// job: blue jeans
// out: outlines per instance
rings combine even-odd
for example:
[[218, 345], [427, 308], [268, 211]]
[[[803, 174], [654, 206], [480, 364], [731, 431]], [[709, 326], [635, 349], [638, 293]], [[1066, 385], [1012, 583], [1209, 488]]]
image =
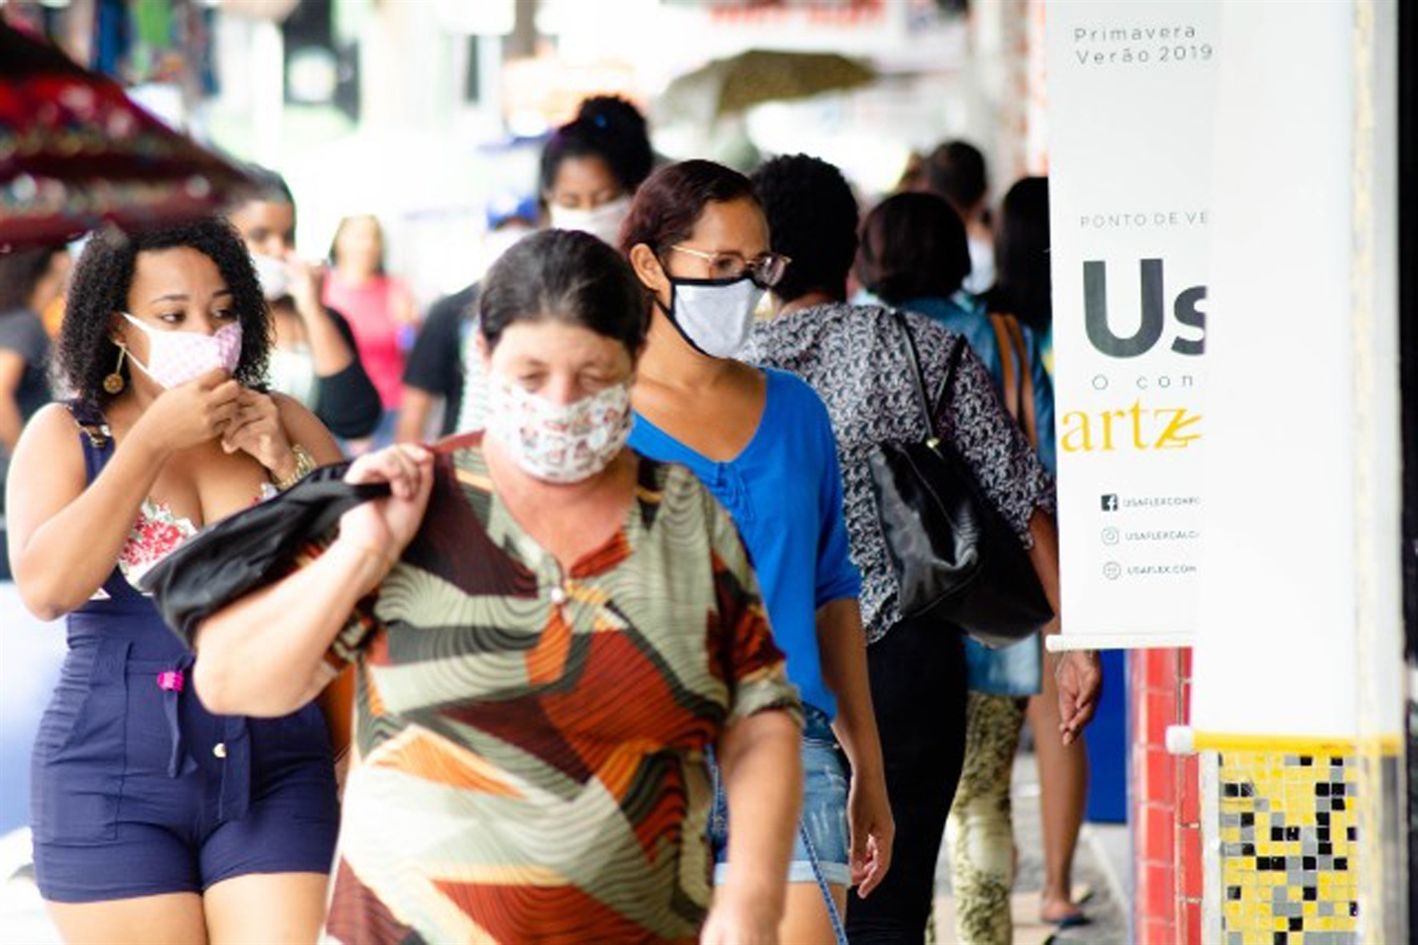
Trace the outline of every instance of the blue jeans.
[[[850, 883], [849, 852], [849, 831], [846, 813], [849, 783], [845, 761], [826, 714], [809, 705], [805, 705], [801, 755], [804, 774], [804, 792], [802, 822], [811, 840], [826, 883], [847, 887]], [[727, 852], [729, 813], [719, 769], [716, 763], [713, 767], [714, 802], [709, 821], [709, 839], [715, 855], [715, 884], [723, 884], [728, 869]], [[816, 879], [808, 852], [799, 831], [795, 831], [794, 849], [788, 877], [789, 883], [813, 883]]]

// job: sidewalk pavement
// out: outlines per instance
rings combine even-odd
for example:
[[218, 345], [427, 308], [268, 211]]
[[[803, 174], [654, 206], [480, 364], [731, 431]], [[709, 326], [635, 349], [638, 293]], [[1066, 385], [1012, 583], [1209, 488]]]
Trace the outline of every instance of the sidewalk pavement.
[[[1018, 852], [1018, 868], [1012, 905], [1015, 945], [1122, 945], [1129, 943], [1128, 904], [1131, 900], [1131, 849], [1126, 824], [1085, 824], [1075, 857], [1074, 876], [1075, 899], [1087, 894], [1083, 907], [1090, 920], [1087, 925], [1061, 930], [1039, 920], [1039, 897], [1043, 876], [1042, 845], [1037, 768], [1033, 754], [1021, 753], [1016, 760], [1012, 793], [1015, 841]], [[938, 867], [934, 941], [943, 945], [956, 945], [949, 882], [950, 872], [947, 851], [943, 848]]]

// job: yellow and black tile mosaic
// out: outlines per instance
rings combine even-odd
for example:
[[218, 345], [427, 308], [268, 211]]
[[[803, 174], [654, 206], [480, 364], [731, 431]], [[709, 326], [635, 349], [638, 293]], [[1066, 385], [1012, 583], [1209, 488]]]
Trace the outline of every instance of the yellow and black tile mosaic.
[[1229, 751], [1220, 753], [1218, 773], [1223, 945], [1358, 945], [1358, 893], [1355, 860], [1358, 850], [1358, 821], [1354, 803], [1359, 791], [1359, 768], [1352, 758], [1329, 755]]

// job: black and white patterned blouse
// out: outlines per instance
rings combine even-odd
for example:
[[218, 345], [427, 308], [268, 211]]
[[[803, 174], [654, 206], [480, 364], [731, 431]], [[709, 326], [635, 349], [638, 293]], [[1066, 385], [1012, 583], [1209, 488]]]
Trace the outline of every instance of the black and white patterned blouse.
[[[869, 643], [877, 641], [901, 619], [897, 604], [898, 586], [881, 531], [868, 463], [870, 447], [884, 440], [921, 440], [927, 433], [911, 379], [911, 367], [900, 325], [888, 308], [834, 303], [807, 308], [757, 325], [742, 360], [789, 371], [805, 379], [824, 400], [836, 432], [844, 481], [844, 506], [852, 557], [863, 578], [861, 609]], [[935, 422], [941, 438], [951, 442], [973, 472], [981, 488], [1028, 546], [1032, 543], [1027, 524], [1035, 509], [1054, 514], [1054, 485], [1020, 430], [1002, 406], [989, 373], [968, 345], [958, 363], [948, 396], [943, 398]], [[921, 316], [907, 313], [906, 318], [918, 346], [928, 393], [938, 391], [949, 356], [965, 338]]]

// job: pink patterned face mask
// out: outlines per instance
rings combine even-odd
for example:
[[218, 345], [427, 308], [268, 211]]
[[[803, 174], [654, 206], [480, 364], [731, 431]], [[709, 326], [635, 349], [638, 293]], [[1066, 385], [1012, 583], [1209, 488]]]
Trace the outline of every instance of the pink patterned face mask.
[[629, 436], [633, 418], [628, 384], [617, 384], [570, 404], [561, 405], [527, 391], [518, 385], [494, 380], [489, 385], [488, 430], [509, 452], [525, 473], [546, 482], [561, 484], [581, 482], [604, 470], [623, 448]]
[[149, 340], [148, 364], [143, 364], [129, 352], [127, 358], [165, 389], [172, 389], [219, 368], [232, 373], [239, 362], [242, 346], [242, 327], [238, 321], [225, 325], [212, 334], [193, 331], [163, 331], [152, 329], [127, 313], [119, 313], [132, 324], [146, 334]]

